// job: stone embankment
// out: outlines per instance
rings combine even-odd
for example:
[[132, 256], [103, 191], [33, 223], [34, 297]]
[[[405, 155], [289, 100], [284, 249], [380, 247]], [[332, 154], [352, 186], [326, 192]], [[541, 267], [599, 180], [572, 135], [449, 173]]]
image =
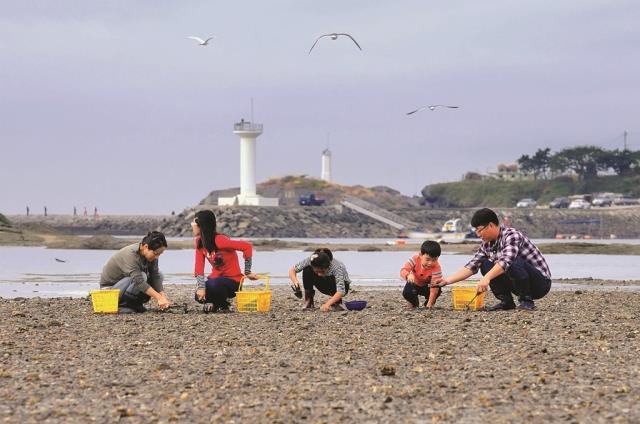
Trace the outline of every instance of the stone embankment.
[[77, 235], [142, 235], [165, 224], [170, 221], [174, 221], [176, 217], [169, 215], [103, 215], [96, 217], [91, 216], [87, 217], [67, 215], [34, 215], [28, 216], [20, 215], [8, 216], [14, 227], [39, 233], [52, 231], [66, 234]]
[[[197, 208], [210, 208], [217, 214], [219, 231], [237, 237], [285, 237], [379, 238], [398, 237], [397, 231], [392, 227], [340, 206], [314, 207], [233, 207], [199, 206]], [[552, 238], [559, 234], [608, 238], [613, 235], [619, 238], [640, 238], [640, 208], [600, 208], [588, 210], [547, 209], [496, 209], [502, 219], [507, 218], [512, 226], [523, 230], [533, 238]], [[84, 218], [59, 215], [47, 216], [8, 216], [15, 227], [39, 231], [49, 229], [69, 234], [85, 234], [142, 235], [153, 229], [160, 229], [170, 236], [191, 236], [190, 222], [193, 218], [194, 209], [189, 209], [177, 215], [152, 216], [148, 215], [133, 216], [117, 215]], [[415, 230], [429, 233], [438, 231], [447, 219], [460, 218], [467, 224], [476, 209], [433, 209], [417, 208], [391, 209], [391, 211], [416, 223]]]
[[[217, 217], [218, 231], [237, 237], [304, 237], [319, 238], [323, 237], [340, 238], [354, 238], [397, 237], [396, 230], [389, 226], [340, 206], [316, 207], [222, 207], [213, 206], [208, 208], [213, 210]], [[161, 227], [162, 231], [171, 236], [188, 236], [192, 235], [190, 223], [196, 211], [192, 209], [179, 214], [174, 221], [170, 221]], [[197, 208], [207, 208], [207, 206], [200, 206]]]

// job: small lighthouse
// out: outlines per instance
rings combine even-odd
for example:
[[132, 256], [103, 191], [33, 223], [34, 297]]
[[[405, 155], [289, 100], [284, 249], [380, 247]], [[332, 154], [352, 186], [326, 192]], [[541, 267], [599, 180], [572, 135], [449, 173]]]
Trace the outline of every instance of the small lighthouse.
[[321, 180], [331, 182], [331, 152], [328, 148], [323, 150], [322, 154], [321, 173]]
[[256, 179], [255, 175], [256, 163], [256, 138], [263, 133], [263, 125], [246, 121], [243, 119], [239, 122], [234, 124], [234, 133], [240, 137], [240, 194], [236, 196], [228, 198], [218, 198], [218, 205], [239, 205], [262, 206], [278, 206], [279, 202], [279, 198], [267, 198], [257, 195], [256, 190]]

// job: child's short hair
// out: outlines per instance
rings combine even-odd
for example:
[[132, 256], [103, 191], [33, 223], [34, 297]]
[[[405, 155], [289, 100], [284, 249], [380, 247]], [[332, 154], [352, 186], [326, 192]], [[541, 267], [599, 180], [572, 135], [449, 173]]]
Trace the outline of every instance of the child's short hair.
[[425, 254], [433, 258], [438, 258], [441, 254], [441, 248], [439, 242], [429, 240], [422, 243], [420, 251], [422, 256], [423, 255]]

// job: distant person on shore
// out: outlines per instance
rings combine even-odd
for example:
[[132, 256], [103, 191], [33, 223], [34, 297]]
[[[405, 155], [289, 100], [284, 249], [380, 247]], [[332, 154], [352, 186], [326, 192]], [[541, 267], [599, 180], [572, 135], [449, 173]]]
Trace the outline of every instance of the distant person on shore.
[[85, 205], [84, 210], [83, 216], [86, 217], [88, 216], [87, 208]]
[[136, 243], [123, 248], [112, 256], [104, 267], [101, 275], [100, 284], [101, 289], [120, 289], [118, 313], [140, 313], [146, 311], [144, 304], [152, 298], [156, 300], [160, 309], [167, 309], [171, 304], [164, 291], [163, 284], [163, 276], [159, 270], [158, 259], [167, 247], [167, 241], [162, 232], [152, 231], [145, 236], [140, 243]]
[[[230, 312], [228, 299], [235, 297], [241, 281], [245, 277], [251, 280], [257, 280], [258, 276], [251, 272], [253, 248], [251, 242], [232, 240], [226, 235], [217, 232], [217, 225], [214, 213], [208, 209], [196, 212], [194, 220], [191, 224], [193, 233], [195, 237], [195, 268], [194, 273], [197, 283], [195, 298], [197, 302], [204, 304], [203, 309], [204, 313], [215, 312]], [[244, 274], [241, 272], [236, 251], [242, 251], [244, 260]], [[211, 264], [212, 270], [206, 279], [204, 274], [205, 270], [205, 260]]]
[[77, 209], [74, 205], [73, 210], [73, 216], [76, 217], [77, 215]]
[[44, 206], [44, 215], [46, 218], [47, 214], [47, 208], [48, 207]]
[[534, 299], [540, 299], [548, 293], [551, 287], [551, 275], [547, 263], [538, 248], [522, 233], [516, 229], [500, 225], [496, 214], [492, 209], [484, 208], [475, 212], [471, 220], [471, 224], [482, 241], [481, 245], [471, 260], [462, 268], [453, 274], [444, 278], [440, 285], [452, 284], [466, 279], [475, 274], [480, 270], [483, 276], [476, 287], [478, 293], [485, 292], [489, 286], [495, 297], [501, 302], [486, 309], [490, 311], [516, 309], [512, 294], [516, 294], [519, 299], [518, 310], [531, 311], [535, 309]]
[[421, 246], [420, 252], [412, 256], [403, 266], [400, 271], [400, 276], [406, 283], [402, 294], [407, 303], [407, 308], [412, 309], [419, 307], [419, 295], [426, 298], [424, 304], [425, 308], [432, 308], [441, 293], [441, 288], [436, 285], [442, 280], [442, 271], [438, 259], [441, 254], [441, 248], [439, 243], [435, 241], [425, 241]]
[[26, 216], [29, 216], [30, 212], [29, 206], [27, 204], [26, 209]]
[[289, 271], [289, 276], [292, 283], [292, 287], [297, 297], [301, 298], [302, 296], [300, 285], [297, 274], [302, 272], [302, 276], [304, 292], [303, 309], [314, 309], [314, 303], [315, 289], [331, 297], [319, 307], [323, 311], [336, 311], [345, 310], [341, 300], [346, 296], [350, 288], [350, 279], [345, 265], [340, 261], [334, 258], [332, 252], [327, 248], [320, 248], [315, 250], [313, 254], [293, 266]]

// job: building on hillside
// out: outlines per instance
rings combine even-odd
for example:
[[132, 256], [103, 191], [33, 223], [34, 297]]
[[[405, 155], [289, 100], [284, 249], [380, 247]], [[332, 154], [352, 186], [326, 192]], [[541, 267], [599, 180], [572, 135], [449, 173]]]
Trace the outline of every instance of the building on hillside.
[[532, 180], [534, 179], [533, 175], [526, 173], [522, 172], [519, 168], [518, 164], [512, 163], [514, 164], [497, 164], [497, 171], [487, 173], [487, 178], [505, 181], [515, 181]]

